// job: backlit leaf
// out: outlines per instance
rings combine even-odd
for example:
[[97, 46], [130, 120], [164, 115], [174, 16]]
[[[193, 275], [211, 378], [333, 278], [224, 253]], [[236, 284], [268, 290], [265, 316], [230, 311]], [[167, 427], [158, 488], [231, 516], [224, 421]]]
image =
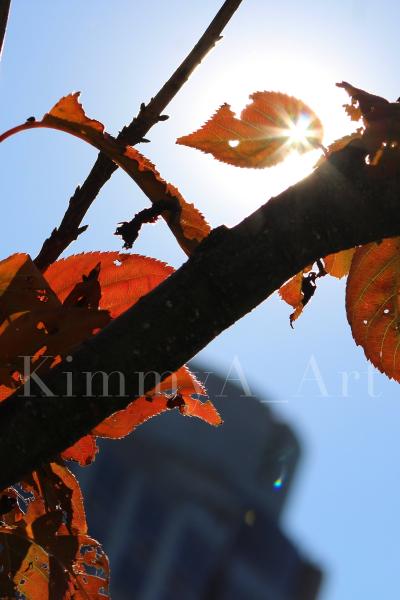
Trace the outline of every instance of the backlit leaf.
[[303, 275], [304, 271], [301, 271], [294, 276], [281, 287], [278, 292], [281, 298], [290, 305], [295, 308], [301, 303], [303, 296], [301, 292]]
[[360, 115], [364, 120], [365, 124], [368, 125], [372, 122], [377, 121], [392, 116], [398, 116], [400, 113], [400, 106], [396, 103], [391, 104], [387, 99], [367, 92], [348, 83], [344, 81], [340, 83], [336, 83], [337, 87], [343, 88], [349, 95], [351, 97], [353, 109], [346, 110], [353, 121], [357, 119], [355, 118]]
[[350, 248], [352, 249], [345, 250], [329, 255], [324, 258], [324, 263], [325, 269], [328, 274], [337, 278], [341, 278], [348, 275], [353, 257], [355, 252], [355, 248]]
[[135, 149], [124, 144], [104, 131], [104, 127], [100, 122], [87, 117], [79, 101], [79, 91], [59, 99], [58, 103], [39, 121], [28, 121], [6, 132], [0, 136], [0, 142], [20, 131], [33, 128], [43, 127], [57, 129], [71, 134], [91, 144], [105, 154], [129, 174], [152, 202], [164, 201], [171, 207], [162, 214], [184, 251], [188, 254], [210, 233], [210, 227], [200, 212], [191, 204], [186, 202], [178, 190], [162, 178], [152, 163]]
[[63, 452], [62, 456], [64, 460], [71, 460], [77, 462], [81, 466], [87, 466], [92, 463], [98, 451], [98, 449], [95, 438], [90, 434], [85, 436], [79, 440], [72, 446]]
[[177, 407], [184, 416], [195, 416], [214, 426], [220, 425], [222, 421], [216, 409], [209, 400], [205, 402], [193, 397], [193, 394], [205, 396], [206, 392], [205, 388], [195, 377], [187, 367], [181, 367], [178, 371], [160, 382], [156, 389], [137, 399], [124, 410], [116, 413], [104, 421], [93, 430], [94, 435], [109, 438], [120, 438], [125, 436], [139, 425], [158, 414]]
[[353, 248], [329, 255], [323, 259], [323, 266], [321, 261], [317, 261], [318, 272], [312, 271], [310, 266], [298, 273], [289, 280], [280, 288], [278, 292], [281, 298], [286, 302], [291, 305], [294, 309], [290, 316], [290, 325], [301, 315], [305, 306], [313, 296], [316, 290], [316, 280], [321, 277], [327, 274], [337, 278], [341, 278], [348, 274], [354, 254], [355, 249]]
[[360, 109], [353, 104], [346, 104], [345, 106], [344, 104], [345, 111], [352, 121], [357, 121], [361, 120], [362, 116], [362, 113]]
[[[364, 146], [370, 153], [373, 157], [381, 149], [383, 144], [389, 148], [393, 145], [397, 147], [400, 145], [400, 102], [390, 102], [385, 98], [369, 93], [346, 82], [340, 82], [337, 86], [345, 89], [351, 98], [352, 104], [346, 110], [352, 120], [354, 120], [361, 115], [365, 128], [362, 138]], [[378, 157], [374, 164], [380, 162]]]
[[[45, 277], [60, 300], [65, 302], [84, 275], [94, 270], [98, 265], [98, 280], [101, 292], [99, 307], [108, 311], [114, 319], [172, 274], [173, 268], [157, 260], [133, 254], [124, 254], [116, 252], [92, 252], [63, 258], [50, 266], [45, 273]], [[112, 415], [96, 427], [92, 433], [96, 436], [112, 438], [119, 438], [128, 434], [136, 427], [153, 416], [170, 409], [177, 408], [186, 416], [195, 416], [204, 420], [213, 425], [218, 425], [222, 422], [220, 416], [210, 401], [203, 402], [192, 395], [206, 396], [206, 390], [186, 366], [160, 381], [156, 388], [142, 397], [135, 399], [127, 408]], [[85, 443], [69, 449], [63, 454], [64, 459], [71, 458], [83, 464], [89, 464], [94, 457], [95, 449], [87, 440]]]
[[283, 300], [292, 306], [294, 309], [289, 318], [291, 327], [293, 323], [302, 313], [304, 308], [312, 297], [316, 289], [316, 279], [326, 273], [319, 269], [318, 272], [311, 271], [312, 266], [308, 266], [289, 280], [279, 289], [278, 293]]
[[36, 267], [28, 255], [24, 254], [14, 254], [8, 258], [0, 261], [0, 323], [10, 318], [13, 314], [26, 312], [37, 309], [38, 306], [46, 306], [55, 307], [59, 306], [58, 300], [40, 271]]
[[[26, 499], [24, 512], [17, 503], [13, 509], [2, 515], [3, 524], [0, 528], [0, 581], [1, 597], [8, 598], [24, 597], [28, 600], [74, 599], [81, 600], [98, 597], [107, 593], [109, 573], [108, 560], [98, 543], [87, 535], [87, 527], [80, 488], [74, 476], [61, 464], [53, 463], [35, 472], [20, 484]], [[16, 491], [11, 488], [4, 493], [12, 497]]]
[[197, 417], [212, 425], [217, 426], [222, 423], [221, 417], [210, 400], [202, 402], [198, 399], [194, 398], [190, 395], [184, 393], [184, 390], [182, 393], [183, 402], [179, 409], [184, 416]]
[[[0, 399], [7, 397], [24, 381], [24, 374], [28, 366], [31, 371], [36, 370], [43, 362], [42, 356], [50, 356], [47, 369], [57, 357], [64, 356], [75, 348], [81, 342], [110, 321], [108, 312], [71, 304], [67, 306], [63, 305], [44, 277], [35, 266], [28, 255], [16, 254], [0, 262]], [[29, 365], [24, 362], [30, 358]]]
[[[132, 254], [123, 254], [116, 252], [93, 252], [72, 256], [58, 261], [49, 267], [43, 277], [27, 255], [18, 255], [0, 263], [0, 292], [0, 310], [6, 317], [0, 325], [0, 374], [3, 385], [0, 389], [0, 398], [5, 399], [23, 380], [24, 371], [21, 356], [31, 356], [31, 371], [40, 367], [40, 376], [87, 337], [126, 310], [173, 273], [172, 267], [154, 259]], [[158, 383], [156, 388], [134, 401], [124, 410], [120, 411], [95, 428], [92, 435], [86, 436], [62, 453], [64, 459], [77, 461], [83, 466], [91, 463], [98, 449], [93, 436], [121, 437], [152, 416], [169, 409], [178, 408], [185, 416], [196, 416], [213, 425], [219, 425], [222, 421], [210, 401], [203, 402], [197, 398], [206, 395], [206, 391], [185, 366]], [[21, 311], [16, 314], [8, 314], [13, 298], [18, 298]], [[44, 356], [52, 357], [46, 363], [42, 360]], [[40, 283], [40, 294], [34, 291]], [[27, 298], [23, 299], [26, 285]], [[43, 301], [42, 296], [49, 300]]]
[[346, 296], [347, 317], [356, 343], [362, 346], [367, 357], [375, 366], [389, 377], [400, 381], [400, 335], [399, 331], [400, 321], [399, 311], [400, 283], [400, 238], [384, 239], [380, 244], [372, 243], [357, 249], [352, 262], [347, 283]]
[[238, 119], [228, 104], [222, 105], [208, 122], [192, 134], [178, 138], [177, 143], [195, 148], [213, 155], [217, 160], [241, 167], [262, 168], [274, 165], [282, 161], [294, 149], [302, 153], [320, 146], [323, 134], [322, 124], [310, 108], [301, 101], [281, 93], [264, 91], [255, 93], [250, 96], [252, 102], [245, 107]]
[[113, 319], [126, 310], [160, 283], [173, 273], [174, 269], [163, 262], [147, 257], [134, 254], [116, 252], [90, 252], [71, 256], [53, 263], [46, 271], [44, 275], [59, 299], [64, 302], [76, 285], [82, 281], [82, 277], [87, 274], [100, 264], [98, 279], [101, 291], [101, 296], [99, 302], [99, 308], [110, 312]]

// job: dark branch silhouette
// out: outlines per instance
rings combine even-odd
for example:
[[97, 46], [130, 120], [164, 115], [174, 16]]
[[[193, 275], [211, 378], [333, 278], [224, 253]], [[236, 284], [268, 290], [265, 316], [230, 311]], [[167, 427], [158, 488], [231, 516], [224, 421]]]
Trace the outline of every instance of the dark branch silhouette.
[[[384, 168], [368, 166], [365, 161], [367, 151], [350, 143], [345, 149], [335, 153], [310, 176], [266, 203], [234, 228], [218, 227], [199, 245], [187, 262], [164, 282], [95, 336], [87, 341], [74, 353], [72, 362], [55, 368], [44, 380], [55, 397], [46, 397], [37, 383], [32, 382], [30, 398], [15, 394], [0, 404], [0, 487], [5, 487], [15, 482], [68, 447], [105, 418], [125, 406], [140, 393], [141, 373], [147, 373], [144, 392], [152, 389], [156, 383], [154, 374], [174, 371], [196, 354], [220, 333], [253, 309], [292, 276], [319, 258], [334, 252], [400, 234], [398, 213], [400, 192], [400, 167], [386, 175]], [[92, 395], [88, 398], [85, 372], [124, 372], [129, 397], [119, 397], [119, 378], [110, 377], [108, 397], [102, 397], [102, 377], [94, 377]], [[66, 389], [65, 370], [73, 373], [73, 396], [65, 397]]]

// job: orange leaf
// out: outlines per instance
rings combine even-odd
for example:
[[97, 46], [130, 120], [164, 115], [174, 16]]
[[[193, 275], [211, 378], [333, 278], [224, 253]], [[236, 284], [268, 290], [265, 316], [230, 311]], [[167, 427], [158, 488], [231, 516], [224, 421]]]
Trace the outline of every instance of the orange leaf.
[[201, 395], [207, 395], [206, 389], [203, 385], [191, 372], [187, 366], [183, 366], [175, 372], [161, 381], [157, 387], [152, 393], [169, 392], [177, 390], [181, 392], [185, 389], [185, 393]]
[[[108, 587], [109, 571], [108, 559], [96, 541], [87, 535], [62, 535], [55, 537], [51, 550], [47, 550], [43, 546], [28, 538], [22, 537], [17, 529], [6, 526], [0, 526], [0, 560], [4, 568], [0, 574], [0, 584], [3, 598], [16, 598], [22, 597], [28, 600], [50, 600], [54, 598], [75, 598], [80, 600], [103, 597]], [[75, 547], [73, 557], [70, 548]]]
[[383, 144], [389, 148], [394, 144], [397, 148], [400, 144], [400, 103], [396, 102], [389, 102], [386, 98], [371, 94], [361, 89], [357, 88], [346, 82], [341, 82], [336, 85], [345, 89], [351, 98], [352, 102], [351, 107], [347, 107], [346, 111], [353, 120], [361, 114], [364, 124], [366, 128], [362, 137], [364, 146], [375, 158], [372, 159], [372, 164], [377, 165], [381, 156], [376, 157], [375, 154], [381, 149]]
[[351, 265], [352, 260], [355, 252], [355, 248], [350, 248], [352, 249], [345, 250], [332, 254], [331, 254], [324, 258], [324, 263], [326, 272], [332, 276], [339, 278], [346, 276], [349, 272]]
[[71, 533], [82, 534], [87, 534], [87, 527], [82, 494], [76, 477], [62, 464], [54, 462], [34, 472], [22, 482], [23, 489], [34, 496], [34, 500], [29, 502], [20, 527], [24, 527], [26, 534], [40, 543], [49, 535], [48, 531], [49, 523], [43, 516], [47, 514], [54, 515], [61, 512], [63, 518], [53, 520], [51, 527], [59, 534]]
[[301, 289], [302, 285], [303, 275], [304, 271], [301, 271], [294, 276], [289, 280], [280, 288], [278, 293], [282, 299], [290, 305], [295, 308], [302, 302], [303, 296]]
[[163, 213], [164, 218], [184, 251], [188, 254], [210, 233], [210, 227], [200, 212], [195, 208], [193, 204], [187, 203], [177, 189], [162, 178], [152, 163], [135, 149], [125, 145], [104, 131], [104, 127], [100, 122], [87, 117], [79, 101], [79, 91], [59, 99], [58, 103], [45, 115], [41, 121], [29, 121], [6, 132], [0, 136], [0, 143], [11, 135], [23, 130], [40, 127], [52, 128], [69, 133], [91, 144], [101, 151], [129, 174], [152, 202], [165, 201], [172, 208]]
[[64, 460], [71, 460], [77, 462], [81, 466], [87, 466], [93, 462], [98, 451], [98, 448], [95, 439], [92, 435], [86, 435], [75, 443], [74, 445], [64, 451], [61, 455]]
[[298, 99], [280, 93], [263, 91], [250, 95], [252, 102], [242, 111], [240, 119], [236, 118], [229, 105], [225, 104], [220, 107], [210, 120], [194, 133], [178, 138], [177, 143], [198, 149], [211, 154], [218, 160], [240, 167], [262, 168], [274, 165], [282, 161], [294, 149], [302, 153], [319, 146], [323, 137], [322, 124], [310, 108]]
[[302, 271], [294, 276], [281, 287], [278, 292], [281, 298], [295, 309], [290, 315], [290, 325], [292, 326], [294, 321], [298, 319], [302, 312], [304, 307], [303, 301], [304, 295], [302, 291], [303, 281], [305, 271]]
[[345, 111], [352, 121], [357, 121], [361, 120], [362, 116], [362, 113], [360, 109], [353, 104], [346, 104], [344, 105]]
[[[65, 355], [72, 348], [91, 334], [95, 328], [100, 328], [112, 317], [118, 316], [168, 277], [174, 271], [171, 267], [157, 260], [141, 256], [114, 252], [92, 252], [62, 259], [49, 267], [39, 283], [51, 295], [52, 305], [44, 308], [36, 308], [37, 299], [29, 297], [25, 304], [20, 300], [20, 308], [32, 306], [34, 310], [9, 315], [0, 328], [0, 336], [3, 342], [0, 352], [0, 366], [4, 365], [3, 377], [9, 385], [19, 383], [12, 379], [11, 366], [14, 370], [23, 369], [15, 358], [24, 355], [34, 356], [32, 363], [36, 362], [44, 352], [51, 356]], [[185, 366], [161, 381], [146, 397], [138, 398], [125, 409], [112, 416], [93, 430], [93, 434], [108, 437], [120, 437], [127, 434], [139, 424], [162, 411], [177, 407], [186, 415], [199, 417], [214, 425], [220, 424], [221, 419], [210, 401], [203, 403], [191, 395], [206, 395], [205, 389]], [[76, 461], [83, 465], [92, 463], [96, 452], [96, 443], [90, 434], [63, 452], [63, 458]], [[15, 262], [17, 266], [28, 262], [30, 271], [35, 274], [35, 268], [28, 256]], [[12, 268], [9, 273], [10, 284], [3, 288], [10, 290], [13, 281]], [[1, 386], [0, 395], [7, 397], [7, 387]], [[52, 365], [48, 363], [42, 366], [41, 374]], [[86, 306], [98, 306], [103, 311]], [[5, 269], [6, 261], [1, 266]], [[18, 281], [26, 282], [21, 277]]]
[[112, 415], [106, 419], [93, 430], [93, 434], [100, 437], [118, 439], [124, 437], [133, 431], [139, 425], [143, 423], [152, 417], [168, 410], [168, 397], [163, 395], [146, 397], [142, 396], [133, 401], [127, 408]]
[[400, 238], [384, 239], [380, 244], [372, 243], [357, 249], [352, 262], [347, 283], [346, 296], [347, 317], [356, 343], [362, 346], [367, 357], [375, 366], [389, 377], [400, 381], [400, 364], [399, 305], [400, 283], [399, 277], [400, 271]]
[[121, 253], [117, 252], [90, 252], [71, 256], [53, 263], [45, 272], [45, 277], [60, 300], [64, 302], [78, 283], [82, 280], [82, 276], [86, 275], [100, 263], [98, 279], [101, 291], [101, 297], [99, 303], [99, 308], [110, 311], [110, 315], [114, 318], [126, 310], [170, 275], [175, 269], [160, 261], [147, 257], [134, 254]]
[[42, 274], [36, 267], [28, 255], [24, 254], [15, 254], [5, 259], [0, 261], [0, 323], [9, 318], [12, 314], [25, 312], [37, 309], [39, 307], [47, 306], [54, 307], [59, 306], [59, 302]]
[[[192, 397], [193, 394], [200, 395], [206, 395], [206, 390], [185, 365], [159, 383], [155, 389], [143, 396], [135, 400], [125, 409], [114, 414], [105, 420], [93, 430], [93, 434], [101, 437], [114, 438], [120, 438], [126, 436], [138, 426], [150, 418], [168, 410], [176, 408], [185, 416], [195, 416], [215, 426], [221, 425], [222, 421], [215, 407], [209, 400], [204, 402]], [[169, 395], [162, 393], [170, 391]]]
[[[0, 398], [4, 399], [23, 381], [25, 370], [25, 357], [31, 357], [30, 370], [38, 367], [40, 356], [45, 355], [53, 358], [65, 355], [95, 331], [109, 322], [110, 318], [108, 312], [77, 306], [63, 306], [44, 277], [35, 266], [28, 255], [16, 254], [0, 262]], [[51, 361], [45, 366], [50, 368]]]
[[[81, 599], [98, 597], [102, 589], [107, 593], [109, 572], [108, 561], [97, 542], [88, 536], [81, 492], [75, 477], [62, 464], [52, 463], [35, 472], [21, 484], [28, 497], [26, 514], [15, 504], [13, 509], [2, 515], [3, 524], [0, 528], [0, 562], [4, 568], [0, 571], [0, 587], [3, 597], [14, 598], [20, 595], [29, 600], [59, 598], [72, 598]], [[5, 492], [12, 499], [15, 491], [11, 488]]]
[[352, 120], [356, 120], [357, 116], [361, 115], [366, 125], [367, 125], [374, 121], [380, 120], [389, 116], [400, 115], [400, 105], [395, 103], [391, 104], [386, 98], [371, 94], [359, 88], [357, 88], [344, 81], [340, 83], [336, 83], [337, 87], [343, 88], [351, 98], [352, 102], [351, 108], [346, 110]]
[[290, 316], [290, 325], [293, 326], [293, 322], [298, 319], [302, 313], [305, 306], [309, 301], [314, 293], [316, 288], [315, 281], [319, 275], [311, 271], [312, 266], [308, 266], [290, 279], [280, 288], [278, 292], [281, 298], [295, 309]]
[[[49, 267], [45, 273], [46, 278], [59, 298], [65, 302], [81, 279], [98, 266], [98, 281], [101, 293], [99, 303], [99, 308], [108, 309], [113, 319], [134, 304], [143, 296], [172, 274], [173, 268], [157, 260], [133, 254], [124, 254], [116, 252], [93, 252], [72, 256], [58, 261]], [[188, 416], [196, 416], [216, 426], [221, 423], [220, 417], [210, 401], [205, 402], [192, 398], [192, 395], [206, 395], [205, 388], [186, 367], [182, 367], [158, 383], [154, 390], [134, 400], [126, 409], [119, 411], [105, 420], [92, 431], [93, 435], [112, 438], [119, 438], [128, 434], [136, 427], [148, 419], [169, 409], [178, 407], [182, 413]], [[94, 455], [89, 444], [74, 450], [68, 449], [69, 457], [75, 460], [79, 459], [80, 464], [91, 461]], [[173, 402], [176, 395], [181, 399], [177, 402]]]
[[220, 415], [213, 404], [209, 401], [203, 402], [189, 395], [187, 395], [182, 391], [183, 403], [179, 408], [180, 412], [185, 416], [195, 417], [199, 418], [212, 425], [219, 426], [222, 422]]

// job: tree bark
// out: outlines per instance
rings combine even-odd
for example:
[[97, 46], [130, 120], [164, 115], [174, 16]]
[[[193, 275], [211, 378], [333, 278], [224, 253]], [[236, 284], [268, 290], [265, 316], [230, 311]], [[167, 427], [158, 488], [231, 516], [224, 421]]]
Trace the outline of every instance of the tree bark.
[[[383, 178], [381, 168], [366, 165], [364, 151], [352, 144], [336, 153], [310, 176], [269, 201], [234, 228], [219, 227], [201, 244], [185, 264], [163, 283], [109, 325], [100, 333], [87, 341], [74, 353], [72, 362], [58, 366], [43, 380], [56, 397], [47, 397], [33, 382], [31, 397], [22, 397], [16, 393], [0, 405], [0, 488], [6, 487], [68, 447], [105, 418], [126, 405], [140, 393], [140, 373], [149, 373], [145, 381], [145, 392], [155, 386], [155, 373], [174, 371], [191, 358], [220, 333], [258, 305], [293, 275], [317, 259], [333, 252], [400, 234], [399, 206], [400, 186], [400, 171]], [[119, 398], [119, 377], [111, 377], [108, 397], [98, 397], [102, 392], [101, 377], [94, 378], [92, 396], [86, 397], [86, 372], [124, 372], [129, 398]], [[73, 397], [66, 397], [66, 370], [73, 373]]]

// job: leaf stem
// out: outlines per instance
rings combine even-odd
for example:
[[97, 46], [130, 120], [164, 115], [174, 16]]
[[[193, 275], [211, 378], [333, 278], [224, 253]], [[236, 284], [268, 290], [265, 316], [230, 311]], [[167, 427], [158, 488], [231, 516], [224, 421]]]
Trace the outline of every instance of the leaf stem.
[[[215, 45], [221, 37], [221, 33], [243, 0], [226, 0], [204, 33], [191, 51], [169, 79], [147, 105], [143, 103], [138, 114], [130, 124], [122, 129], [117, 139], [131, 145], [139, 143], [145, 136], [152, 126], [160, 120], [164, 120], [163, 111], [188, 79], [191, 74], [206, 55]], [[96, 161], [83, 185], [78, 187], [69, 202], [68, 207], [60, 224], [45, 241], [39, 253], [34, 262], [41, 271], [45, 271], [78, 236], [82, 232], [81, 222], [101, 189], [118, 167], [107, 157], [100, 152]]]

